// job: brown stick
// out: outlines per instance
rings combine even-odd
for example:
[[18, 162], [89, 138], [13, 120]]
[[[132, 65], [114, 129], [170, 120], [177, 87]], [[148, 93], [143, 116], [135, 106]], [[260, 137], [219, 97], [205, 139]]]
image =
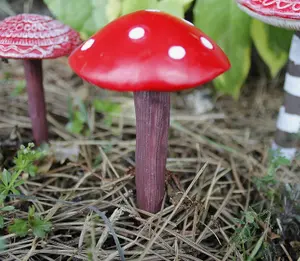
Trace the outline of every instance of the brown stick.
[[158, 212], [161, 208], [165, 190], [165, 179], [168, 139], [168, 131], [170, 123], [170, 94], [166, 92], [148, 92], [135, 92], [134, 96], [136, 116], [136, 154], [135, 158], [136, 162], [136, 179], [137, 202], [138, 207], [149, 212], [154, 213]]
[[46, 107], [43, 86], [42, 60], [24, 60], [24, 68], [27, 87], [28, 99], [29, 114], [31, 119], [32, 125], [32, 130], [34, 139], [37, 146], [44, 142], [48, 142], [48, 124], [46, 118]]

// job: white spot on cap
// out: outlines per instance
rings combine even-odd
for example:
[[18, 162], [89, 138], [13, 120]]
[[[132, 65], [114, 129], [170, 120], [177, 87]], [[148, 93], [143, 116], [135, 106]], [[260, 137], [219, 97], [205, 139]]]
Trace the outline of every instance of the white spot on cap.
[[204, 37], [200, 37], [200, 39], [203, 45], [209, 49], [213, 49], [213, 45], [212, 44], [208, 39]]
[[174, 46], [169, 49], [168, 54], [172, 59], [179, 60], [184, 58], [186, 54], [186, 52], [184, 48], [180, 46]]
[[86, 41], [81, 48], [81, 51], [84, 51], [88, 49], [94, 44], [95, 40], [94, 39], [90, 39]]
[[143, 38], [145, 34], [145, 30], [141, 27], [137, 27], [133, 29], [129, 32], [129, 36], [130, 38], [135, 40]]
[[194, 26], [194, 24], [187, 20], [183, 19], [182, 18], [183, 21], [192, 26]]

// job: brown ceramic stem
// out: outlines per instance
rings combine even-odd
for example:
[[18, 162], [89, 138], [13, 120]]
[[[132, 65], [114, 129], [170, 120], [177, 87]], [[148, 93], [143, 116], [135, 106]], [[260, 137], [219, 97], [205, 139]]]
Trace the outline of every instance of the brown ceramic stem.
[[44, 94], [43, 83], [42, 64], [42, 60], [24, 60], [24, 67], [26, 83], [27, 87], [28, 99], [29, 114], [31, 119], [32, 125], [32, 129], [34, 140], [36, 145], [39, 145], [44, 142], [48, 142], [48, 125], [46, 117], [46, 107]]
[[161, 208], [165, 190], [165, 177], [168, 141], [168, 131], [170, 123], [170, 94], [166, 92], [151, 92], [143, 91], [141, 92], [135, 92], [134, 97], [136, 116], [136, 154], [135, 158], [136, 164], [135, 176], [136, 181], [137, 201], [138, 208], [154, 213], [158, 212]]

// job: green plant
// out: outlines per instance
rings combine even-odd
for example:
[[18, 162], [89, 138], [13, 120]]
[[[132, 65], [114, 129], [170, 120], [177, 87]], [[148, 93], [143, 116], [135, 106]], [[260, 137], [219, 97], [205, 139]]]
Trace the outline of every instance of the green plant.
[[23, 172], [27, 173], [31, 176], [35, 176], [37, 172], [38, 168], [35, 164], [35, 162], [40, 160], [44, 158], [47, 154], [47, 150], [42, 148], [34, 149], [34, 145], [33, 143], [29, 143], [26, 148], [24, 145], [21, 145], [13, 162], [14, 162], [15, 166], [12, 171], [18, 171], [16, 172], [21, 173]]
[[121, 13], [121, 0], [78, 0], [72, 1], [50, 0], [44, 0], [48, 7], [58, 19], [71, 26], [75, 29], [80, 32], [82, 38], [86, 39], [93, 34], [100, 28], [109, 22], [118, 17]]
[[[256, 260], [269, 251], [271, 246], [267, 241], [265, 243], [266, 231], [265, 227], [271, 227], [279, 223], [275, 220], [280, 218], [284, 209], [284, 213], [289, 212], [287, 208], [284, 204], [288, 201], [280, 199], [281, 193], [281, 184], [276, 178], [276, 173], [280, 167], [290, 165], [291, 161], [284, 157], [280, 152], [280, 150], [274, 151], [270, 150], [269, 159], [269, 164], [267, 170], [266, 175], [262, 177], [257, 177], [253, 179], [254, 184], [259, 192], [266, 197], [267, 201], [256, 202], [252, 204], [248, 211], [241, 212], [241, 217], [234, 219], [235, 231], [231, 239], [235, 246], [243, 255], [243, 260]], [[292, 189], [289, 185], [285, 184], [287, 195], [293, 200], [298, 197], [299, 191]], [[248, 246], [252, 246], [255, 245], [249, 256]], [[267, 208], [269, 210], [262, 210]], [[287, 213], [290, 215], [294, 213]]]
[[73, 99], [69, 99], [68, 104], [69, 121], [66, 126], [66, 129], [72, 133], [77, 134], [82, 134], [86, 136], [90, 135], [91, 131], [89, 116], [87, 108], [87, 106], [84, 101], [77, 97], [77, 98]]
[[0, 251], [1, 251], [5, 250], [6, 246], [5, 241], [3, 237], [0, 237]]
[[95, 99], [93, 102], [93, 107], [94, 107], [96, 112], [101, 113], [104, 115], [104, 124], [108, 127], [110, 127], [112, 125], [114, 114], [118, 114], [121, 112], [121, 108], [120, 104], [116, 103], [106, 100]]
[[18, 179], [21, 173], [20, 172], [16, 172], [12, 174], [8, 171], [9, 170], [4, 169], [1, 176], [0, 192], [2, 196], [6, 196], [10, 194], [10, 193], [18, 195], [19, 194], [20, 194], [19, 190], [16, 188], [18, 187], [24, 183], [24, 180], [20, 179]]
[[232, 64], [232, 69], [215, 80], [216, 88], [220, 91], [238, 97], [240, 89], [248, 75], [251, 63], [251, 45], [253, 41], [256, 48], [261, 57], [269, 68], [272, 77], [275, 77], [279, 71], [285, 64], [288, 58], [288, 52], [293, 32], [277, 28], [270, 26], [251, 18], [237, 7], [235, 1], [229, 0], [220, 1], [218, 0], [197, 0], [193, 11], [195, 16], [195, 24], [214, 39], [223, 49], [228, 56]]
[[275, 77], [281, 68], [285, 65], [288, 58], [288, 52], [292, 36], [292, 32], [287, 30], [277, 28], [270, 26], [251, 18], [238, 8], [234, 0], [165, 0], [105, 0], [101, 1], [93, 0], [76, 0], [64, 2], [60, 0], [44, 0], [53, 14], [65, 23], [80, 31], [84, 40], [89, 37], [106, 24], [120, 16], [141, 9], [159, 9], [180, 17], [184, 17], [185, 13], [191, 6], [193, 2], [194, 24], [215, 40], [222, 48], [229, 57], [232, 64], [231, 70], [217, 78], [214, 82], [217, 89], [222, 93], [231, 95], [236, 98], [239, 96], [240, 90], [248, 75], [251, 64], [251, 51], [253, 42], [258, 52], [263, 60], [269, 68], [271, 76]]
[[66, 129], [72, 133], [77, 134], [82, 134], [86, 136], [90, 135], [92, 131], [91, 114], [90, 116], [88, 108], [92, 106], [97, 113], [101, 113], [103, 116], [103, 122], [106, 127], [111, 127], [113, 120], [114, 115], [120, 113], [121, 109], [120, 104], [105, 100], [95, 99], [93, 100], [92, 104], [85, 102], [77, 97], [72, 100], [70, 98], [68, 105], [69, 117], [69, 121], [66, 126]]
[[266, 175], [262, 177], [257, 177], [253, 178], [253, 181], [255, 185], [258, 190], [264, 192], [267, 196], [272, 198], [274, 194], [276, 191], [276, 187], [273, 186], [279, 183], [276, 179], [276, 176], [275, 176], [278, 169], [282, 166], [287, 166], [291, 164], [290, 160], [281, 155], [280, 150], [275, 151], [271, 150], [269, 152], [269, 162]]
[[[20, 149], [17, 153], [16, 157], [14, 158], [14, 162], [15, 166], [10, 170], [3, 170], [0, 176], [0, 207], [4, 200], [10, 193], [18, 195], [20, 194], [18, 187], [24, 183], [24, 180], [20, 176], [23, 172], [27, 173], [31, 176], [35, 175], [37, 170], [37, 166], [33, 163], [38, 160], [42, 159], [45, 155], [45, 151], [39, 150], [33, 150], [34, 144], [30, 143], [27, 147], [21, 145]], [[3, 206], [0, 210], [4, 211], [3, 210]]]
[[26, 82], [24, 81], [16, 81], [14, 90], [11, 92], [11, 96], [14, 97], [16, 97], [24, 93], [26, 89]]
[[[12, 206], [4, 205], [4, 201], [9, 194], [20, 195], [19, 187], [26, 182], [21, 177], [21, 173], [27, 173], [31, 176], [35, 175], [37, 171], [37, 167], [35, 164], [35, 162], [42, 159], [46, 155], [46, 151], [40, 149], [36, 150], [33, 150], [34, 144], [30, 143], [27, 147], [21, 145], [20, 149], [17, 153], [15, 159], [14, 157], [14, 162], [15, 166], [9, 170], [4, 169], [0, 175], [0, 212], [12, 211], [15, 208]], [[3, 224], [3, 216], [0, 215], [0, 225]]]
[[32, 231], [33, 235], [37, 237], [44, 238], [47, 232], [51, 231], [51, 226], [52, 226], [51, 222], [45, 220], [40, 217], [40, 215], [35, 212], [35, 210], [34, 206], [30, 207], [29, 206], [28, 216], [27, 220], [23, 219], [15, 219], [13, 223], [14, 224], [12, 224], [8, 226], [8, 230], [10, 233], [14, 233], [19, 236], [22, 237], [28, 235], [29, 231]]
[[138, 10], [145, 9], [160, 9], [183, 17], [185, 11], [189, 6], [193, 0], [116, 0], [75, 0], [71, 1], [51, 0], [44, 0], [48, 7], [58, 19], [69, 25], [80, 32], [82, 38], [87, 39], [98, 30], [109, 22], [117, 18], [122, 15]]
[[[5, 169], [1, 172], [0, 177], [0, 229], [5, 228], [5, 213], [15, 211], [15, 207], [9, 205], [9, 200], [5, 201], [9, 196], [14, 195], [20, 195], [19, 187], [26, 182], [25, 181], [20, 174], [27, 173], [31, 176], [33, 176], [37, 173], [38, 167], [34, 164], [45, 157], [48, 151], [42, 149], [38, 149], [34, 150], [34, 143], [29, 143], [26, 148], [23, 144], [18, 151], [13, 161], [15, 165], [10, 170]], [[30, 208], [27, 221], [20, 219], [15, 219], [14, 223], [8, 226], [9, 231], [18, 235], [22, 236], [27, 234], [29, 229], [31, 229], [34, 235], [41, 237], [49, 230], [50, 223], [43, 220], [36, 214], [34, 208]], [[5, 243], [4, 239], [0, 237], [0, 250], [5, 249]]]
[[256, 233], [256, 231], [259, 227], [256, 220], [258, 218], [258, 214], [255, 211], [251, 210], [250, 211], [246, 211], [241, 213], [241, 218], [239, 219], [234, 219], [234, 222], [237, 227], [235, 231], [235, 233], [233, 237], [233, 241], [238, 244], [242, 245], [243, 248], [245, 244], [251, 240], [253, 240], [253, 238]]
[[[264, 244], [264, 239], [265, 237], [264, 232], [261, 228], [260, 224], [268, 224], [270, 215], [269, 211], [263, 211], [259, 213], [254, 210], [250, 208], [248, 211], [241, 212], [241, 217], [233, 220], [235, 225], [235, 231], [231, 239], [232, 242], [241, 254], [242, 254], [243, 260], [251, 261], [252, 260], [257, 260], [262, 255], [264, 250], [268, 248], [268, 244]], [[249, 254], [249, 246], [255, 246]]]

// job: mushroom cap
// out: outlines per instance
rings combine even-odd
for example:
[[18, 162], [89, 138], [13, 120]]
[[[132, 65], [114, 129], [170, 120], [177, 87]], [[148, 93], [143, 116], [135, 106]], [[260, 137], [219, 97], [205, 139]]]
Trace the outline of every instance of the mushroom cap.
[[300, 0], [235, 0], [240, 8], [241, 9], [251, 16], [263, 22], [274, 26], [288, 29], [299, 30], [300, 28]]
[[195, 87], [213, 79], [230, 68], [229, 60], [221, 49], [206, 35], [187, 21], [156, 10], [142, 10], [121, 17], [105, 26], [82, 45], [75, 49], [69, 58], [69, 63], [72, 68], [80, 77], [94, 85], [107, 89], [118, 91], [175, 91]]
[[44, 59], [55, 58], [67, 55], [71, 53], [73, 49], [81, 43], [79, 35], [76, 31], [58, 21], [46, 16], [34, 14], [20, 14], [15, 16], [9, 17], [0, 22], [0, 57], [4, 58], [25, 59]]

